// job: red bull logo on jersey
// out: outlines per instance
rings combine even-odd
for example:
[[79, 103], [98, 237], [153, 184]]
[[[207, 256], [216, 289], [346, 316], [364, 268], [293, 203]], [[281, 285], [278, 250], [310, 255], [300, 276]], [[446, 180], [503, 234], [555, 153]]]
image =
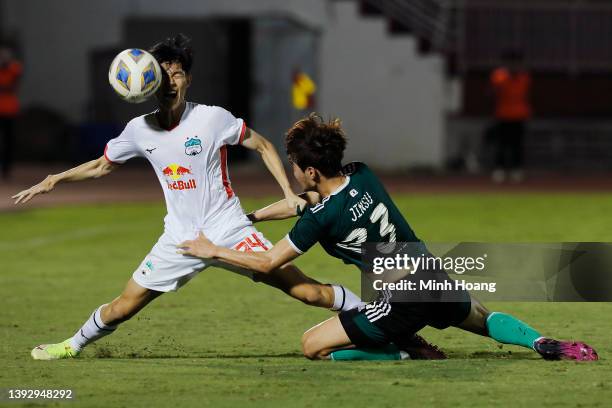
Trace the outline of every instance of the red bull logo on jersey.
[[161, 170], [166, 178], [167, 183], [169, 190], [186, 190], [193, 189], [197, 188], [195, 179], [191, 178], [187, 179], [188, 175], [191, 175], [192, 173], [190, 169], [177, 164], [171, 164]]

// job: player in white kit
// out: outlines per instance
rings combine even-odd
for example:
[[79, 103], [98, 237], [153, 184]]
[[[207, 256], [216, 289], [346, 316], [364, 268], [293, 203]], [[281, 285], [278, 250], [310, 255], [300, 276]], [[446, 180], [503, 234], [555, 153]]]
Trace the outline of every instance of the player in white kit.
[[[159, 295], [179, 288], [205, 268], [212, 265], [220, 266], [257, 279], [252, 272], [194, 257], [186, 257], [177, 253], [176, 245], [186, 240], [195, 238], [200, 230], [218, 245], [242, 251], [264, 251], [273, 246], [252, 224], [241, 208], [240, 202], [231, 188], [227, 167], [227, 146], [239, 144], [260, 153], [265, 164], [283, 190], [289, 210], [307, 203], [291, 190], [282, 164], [274, 147], [264, 138], [223, 108], [186, 102], [185, 94], [191, 82], [190, 70], [192, 62], [191, 49], [187, 37], [180, 35], [152, 46], [151, 51], [167, 74], [156, 96], [159, 106], [158, 111], [132, 119], [119, 136], [109, 141], [102, 157], [59, 174], [49, 176], [40, 183], [15, 195], [16, 203], [24, 203], [39, 194], [51, 191], [57, 183], [95, 178], [107, 175], [121, 164], [133, 157], [145, 157], [152, 165], [163, 189], [167, 208], [164, 232], [150, 252], [136, 269], [121, 295], [112, 301], [97, 308], [81, 328], [70, 338], [60, 343], [36, 346], [31, 352], [32, 358], [46, 360], [76, 357], [85, 346], [113, 332], [119, 324], [129, 319]], [[304, 275], [294, 266], [288, 263], [270, 276], [261, 275], [259, 279], [308, 304], [339, 310], [348, 310], [358, 305], [361, 299], [340, 285], [324, 285]]]

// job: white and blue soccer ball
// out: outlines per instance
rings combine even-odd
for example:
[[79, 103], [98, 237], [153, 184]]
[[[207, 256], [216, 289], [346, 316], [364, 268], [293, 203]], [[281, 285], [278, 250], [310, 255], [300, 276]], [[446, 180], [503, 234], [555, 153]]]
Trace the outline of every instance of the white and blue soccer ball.
[[126, 101], [132, 103], [140, 103], [146, 100], [155, 93], [161, 84], [162, 78], [161, 68], [158, 63], [152, 55], [146, 51], [136, 48], [124, 50], [116, 56], [111, 64], [109, 71], [109, 82], [112, 87], [119, 96]]

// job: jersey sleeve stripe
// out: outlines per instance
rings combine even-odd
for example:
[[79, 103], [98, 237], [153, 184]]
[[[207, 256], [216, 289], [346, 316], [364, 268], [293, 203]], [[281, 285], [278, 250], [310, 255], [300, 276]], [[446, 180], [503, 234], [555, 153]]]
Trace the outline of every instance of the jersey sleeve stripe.
[[296, 252], [299, 254], [303, 254], [304, 252], [295, 245], [291, 239], [290, 238], [288, 233], [285, 237], [290, 245], [294, 250]]
[[242, 144], [244, 140], [244, 137], [246, 133], [246, 122], [243, 120], [242, 126], [239, 138], [238, 144]]
[[228, 176], [227, 161], [227, 146], [225, 145], [220, 148], [220, 162], [222, 179], [222, 183], [226, 192], [228, 199], [232, 198], [234, 194], [233, 190], [232, 190], [230, 181]]
[[119, 163], [114, 161], [109, 158], [107, 154], [108, 147], [108, 143], [105, 147], [104, 152], [104, 156], [106, 160], [110, 163], [115, 164], [121, 164]]

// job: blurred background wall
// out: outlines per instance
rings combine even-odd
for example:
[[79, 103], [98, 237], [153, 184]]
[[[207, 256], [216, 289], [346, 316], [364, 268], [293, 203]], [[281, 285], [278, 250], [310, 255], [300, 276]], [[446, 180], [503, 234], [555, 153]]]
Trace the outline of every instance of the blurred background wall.
[[[494, 123], [494, 96], [490, 82], [491, 71], [504, 64], [502, 53], [509, 48], [521, 53], [532, 80], [530, 95], [533, 114], [528, 123], [524, 146], [526, 168], [564, 170], [612, 168], [612, 8], [608, 1], [586, 0], [481, 1], [475, 0], [182, 0], [173, 1], [147, 0], [86, 2], [74, 0], [0, 0], [0, 23], [3, 36], [14, 43], [25, 65], [19, 93], [24, 108], [18, 129], [18, 159], [39, 161], [62, 160], [77, 161], [97, 155], [107, 139], [118, 133], [129, 118], [153, 109], [153, 103], [129, 106], [115, 97], [107, 84], [106, 70], [115, 52], [128, 47], [144, 47], [178, 30], [192, 36], [197, 53], [191, 97], [199, 103], [223, 105], [282, 147], [283, 131], [299, 118], [312, 110], [342, 117], [351, 141], [347, 157], [390, 170], [421, 169], [478, 172], [490, 166], [485, 136]], [[292, 94], [297, 76], [305, 73], [317, 87], [304, 107], [293, 106]]]
[[[280, 147], [282, 143], [282, 133], [294, 120], [312, 110], [342, 117], [351, 140], [348, 156], [386, 168], [405, 168], [415, 166], [441, 166], [443, 159], [443, 137], [445, 100], [449, 97], [440, 56], [420, 57], [415, 50], [415, 39], [408, 36], [390, 38], [385, 19], [362, 18], [357, 1], [332, 2], [321, 0], [269, 0], [247, 1], [233, 0], [185, 1], [113, 1], [92, 3], [73, 0], [45, 1], [4, 0], [0, 3], [3, 33], [16, 39], [26, 67], [19, 92], [24, 108], [46, 108], [74, 125], [95, 121], [114, 123], [116, 127], [105, 127], [106, 131], [117, 131], [132, 116], [152, 110], [152, 106], [128, 106], [113, 96], [106, 82], [107, 67], [115, 52], [128, 47], [145, 47], [171, 33], [182, 31], [192, 36], [197, 53], [193, 84], [204, 91], [192, 90], [192, 98], [201, 103], [222, 105], [248, 119], [251, 126], [271, 138]], [[219, 85], [218, 76], [204, 67], [223, 67], [214, 72], [229, 74], [229, 65], [240, 61], [215, 58], [214, 45], [223, 35], [211, 35], [211, 31], [222, 30], [221, 22], [250, 21], [249, 33], [245, 33], [246, 65], [251, 71], [235, 71], [236, 76], [223, 79], [222, 83], [233, 81], [249, 85], [243, 96], [250, 99], [249, 105], [239, 104], [240, 97], [205, 90]], [[318, 90], [309, 109], [295, 110], [291, 103], [292, 74], [294, 70], [304, 70], [314, 81]], [[284, 23], [284, 33], [265, 36], [275, 23], [277, 30]], [[105, 130], [90, 138], [105, 139]], [[52, 145], [41, 141], [36, 144], [49, 149]], [[298, 40], [299, 30], [310, 34]], [[30, 155], [43, 161], [44, 153]], [[94, 151], [99, 142], [85, 149]], [[384, 150], [373, 148], [385, 144]], [[105, 100], [112, 102], [104, 107]]]

